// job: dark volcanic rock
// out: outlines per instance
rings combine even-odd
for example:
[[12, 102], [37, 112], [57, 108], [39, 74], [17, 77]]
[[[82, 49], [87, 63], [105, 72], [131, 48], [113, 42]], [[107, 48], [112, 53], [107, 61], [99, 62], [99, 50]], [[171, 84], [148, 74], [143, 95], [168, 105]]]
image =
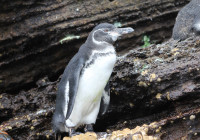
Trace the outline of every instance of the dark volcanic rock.
[[[171, 40], [159, 45], [152, 45], [147, 48], [139, 48], [131, 51], [127, 54], [120, 57], [116, 65], [110, 81], [111, 89], [111, 102], [110, 107], [106, 115], [98, 119], [95, 125], [95, 131], [99, 132], [106, 131], [110, 133], [114, 130], [126, 128], [132, 128], [146, 124], [150, 125], [152, 122], [156, 121], [156, 126], [151, 131], [150, 127], [147, 136], [154, 136], [158, 134], [161, 139], [175, 139], [186, 138], [196, 139], [200, 138], [199, 124], [200, 106], [199, 108], [200, 98], [200, 38], [190, 38], [182, 42]], [[58, 80], [53, 83], [48, 81], [48, 78], [43, 78], [37, 82], [38, 87], [27, 91], [21, 91], [18, 95], [10, 94], [0, 94], [0, 102], [1, 122], [0, 128], [7, 132], [16, 140], [21, 139], [51, 139], [53, 138], [51, 126], [51, 120], [55, 104], [56, 93]], [[130, 134], [133, 135], [132, 131]]]
[[[92, 29], [93, 27], [101, 22], [108, 22], [112, 23], [116, 22], [120, 22], [122, 26], [130, 26], [135, 28], [135, 33], [129, 35], [120, 40], [117, 51], [122, 53], [133, 48], [142, 43], [143, 34], [150, 35], [152, 40], [156, 42], [161, 42], [171, 36], [171, 30], [174, 24], [174, 20], [180, 8], [190, 0], [164, 0], [160, 1], [156, 0], [136, 0], [132, 1], [112, 0], [89, 0], [85, 1], [81, 0], [44, 0], [40, 1], [34, 0], [24, 0], [7, 1], [3, 0], [0, 4], [0, 56], [0, 92], [17, 93], [22, 89], [29, 89], [34, 86], [36, 81], [44, 76], [48, 76], [51, 81], [55, 80], [62, 72], [72, 56], [76, 53], [78, 49], [85, 40], [88, 34]], [[65, 37], [65, 41], [60, 41]]]
[[[113, 131], [112, 133], [90, 133], [82, 134], [72, 137], [73, 138], [66, 137], [62, 140], [95, 140], [97, 139], [102, 140], [102, 138], [106, 139], [107, 140], [162, 140], [160, 139], [165, 140], [173, 139], [173, 140], [177, 139], [192, 140], [196, 140], [199, 138], [199, 134], [200, 132], [198, 128], [200, 127], [200, 118], [199, 120], [200, 114], [200, 110], [196, 110], [196, 112], [195, 113], [191, 111], [177, 116], [165, 119], [162, 119], [157, 122], [153, 122], [149, 124], [145, 124], [141, 126], [138, 126], [133, 129], [125, 128], [122, 130]], [[193, 114], [198, 114], [198, 116], [192, 115]]]
[[57, 84], [49, 82], [46, 77], [45, 78], [38, 81], [37, 83], [40, 83], [38, 87], [39, 88], [35, 88], [28, 91], [21, 91], [19, 94], [15, 95], [10, 95], [5, 93], [0, 95], [0, 102], [1, 104], [0, 115], [1, 121], [0, 119], [1, 126], [0, 124], [0, 129], [6, 130], [15, 140], [18, 139], [22, 140], [23, 139], [45, 139], [51, 135], [52, 135], [51, 124], [51, 120], [54, 108], [55, 101], [56, 95]]

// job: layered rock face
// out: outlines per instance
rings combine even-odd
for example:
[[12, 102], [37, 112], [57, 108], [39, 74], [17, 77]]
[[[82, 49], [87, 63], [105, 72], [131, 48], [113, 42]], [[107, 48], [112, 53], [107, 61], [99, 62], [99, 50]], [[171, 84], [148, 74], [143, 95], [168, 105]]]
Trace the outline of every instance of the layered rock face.
[[123, 26], [130, 26], [136, 29], [135, 33], [125, 37], [119, 42], [118, 52], [125, 52], [141, 43], [142, 37], [145, 34], [151, 35], [151, 38], [156, 42], [160, 42], [171, 36], [171, 30], [174, 24], [175, 17], [182, 6], [186, 4], [189, 0], [165, 0], [159, 1], [155, 0], [129, 1], [123, 1], [119, 0], [111, 1], [107, 0], [99, 1], [90, 0], [86, 1], [78, 0], [60, 0], [56, 1], [52, 0], [44, 0], [40, 1], [30, 0], [26, 1], [18, 0], [14, 2], [4, 1], [0, 2], [0, 33], [1, 31], [0, 40], [0, 92], [18, 93], [22, 89], [29, 89], [34, 86], [36, 81], [42, 77], [47, 76], [54, 82], [63, 71], [66, 65], [81, 45], [85, 41], [88, 34], [95, 25], [104, 22], [116, 23]]
[[[95, 125], [95, 132], [107, 132], [101, 133], [80, 135], [74, 138], [89, 138], [99, 139], [104, 137], [106, 139], [162, 139], [166, 140], [171, 139], [200, 139], [200, 123], [199, 119], [200, 113], [200, 60], [200, 37], [190, 38], [183, 41], [176, 41], [172, 39], [163, 41], [171, 37], [171, 33], [176, 16], [181, 7], [189, 1], [183, 1], [167, 0], [159, 1], [155, 0], [143, 1], [90, 1], [85, 2], [81, 1], [30, 1], [22, 2], [19, 0], [14, 2], [3, 1], [0, 10], [0, 22], [2, 35], [0, 37], [0, 74], [0, 130], [5, 130], [14, 140], [23, 139], [53, 139], [53, 134], [51, 126], [52, 115], [54, 110], [57, 87], [61, 75], [67, 63], [76, 52], [94, 26], [101, 22], [109, 22], [117, 24], [120, 26], [130, 26], [135, 28], [135, 32], [121, 39], [116, 45], [119, 56], [110, 80], [111, 90], [111, 103], [108, 111], [106, 115], [99, 117]], [[147, 34], [156, 43], [162, 43], [157, 45], [153, 44], [145, 48], [140, 47], [142, 44], [142, 37]]]

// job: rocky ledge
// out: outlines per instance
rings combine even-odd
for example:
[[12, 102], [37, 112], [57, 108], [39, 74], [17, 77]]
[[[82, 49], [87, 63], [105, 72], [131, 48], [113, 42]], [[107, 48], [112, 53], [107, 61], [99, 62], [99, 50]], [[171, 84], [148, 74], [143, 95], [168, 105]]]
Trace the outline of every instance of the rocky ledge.
[[[120, 56], [116, 65], [110, 81], [111, 89], [111, 103], [107, 114], [99, 118], [95, 125], [95, 132], [107, 132], [106, 133], [89, 134], [81, 135], [81, 137], [94, 137], [94, 139], [102, 136], [105, 139], [158, 139], [200, 139], [200, 123], [199, 119], [200, 113], [200, 58], [200, 37], [196, 38], [190, 38], [184, 41], [178, 41], [170, 40], [161, 44], [156, 45], [152, 45], [146, 48], [137, 48], [131, 51], [124, 56]], [[22, 91], [16, 95], [4, 93], [0, 94], [0, 119], [0, 129], [6, 131], [14, 140], [23, 139], [53, 139], [53, 134], [51, 126], [51, 120], [55, 104], [56, 93], [58, 80], [51, 83], [47, 78], [43, 78], [37, 82], [37, 87], [26, 91]]]

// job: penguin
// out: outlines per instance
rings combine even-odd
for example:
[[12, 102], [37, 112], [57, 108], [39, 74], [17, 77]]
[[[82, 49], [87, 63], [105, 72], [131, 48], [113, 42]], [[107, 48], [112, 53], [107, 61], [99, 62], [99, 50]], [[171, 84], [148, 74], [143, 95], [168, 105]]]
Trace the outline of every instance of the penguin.
[[111, 24], [107, 23], [101, 23], [94, 28], [90, 33], [85, 43], [82, 45], [77, 53], [70, 61], [66, 67], [63, 74], [58, 86], [56, 101], [55, 111], [53, 117], [53, 129], [56, 135], [56, 139], [61, 139], [61, 132], [67, 132], [70, 137], [77, 134], [76, 129], [80, 126], [85, 125], [84, 132], [92, 131], [98, 115], [102, 115], [106, 113], [110, 100], [109, 84], [108, 83], [110, 77], [115, 63], [117, 58], [115, 48], [113, 45], [116, 40], [122, 35], [130, 33], [134, 31], [131, 27], [123, 28], [118, 28]]
[[172, 38], [176, 40], [183, 40], [189, 37], [192, 37], [199, 36], [200, 34], [200, 0], [191, 0], [186, 6], [182, 8], [178, 14], [177, 19], [176, 17], [176, 22], [173, 29]]

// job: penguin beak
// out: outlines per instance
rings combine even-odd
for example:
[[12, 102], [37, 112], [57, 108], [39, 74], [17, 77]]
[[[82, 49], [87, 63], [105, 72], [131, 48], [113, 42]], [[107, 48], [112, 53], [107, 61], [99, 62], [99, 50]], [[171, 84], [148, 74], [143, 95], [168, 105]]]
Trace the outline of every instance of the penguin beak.
[[122, 35], [130, 33], [134, 31], [134, 29], [130, 27], [126, 27], [128, 28], [116, 28], [109, 33], [113, 36], [118, 36], [118, 37]]
[[134, 29], [130, 27], [126, 27], [128, 28], [116, 28], [115, 31], [116, 32], [119, 34], [121, 35], [119, 36], [130, 33], [134, 31]]

